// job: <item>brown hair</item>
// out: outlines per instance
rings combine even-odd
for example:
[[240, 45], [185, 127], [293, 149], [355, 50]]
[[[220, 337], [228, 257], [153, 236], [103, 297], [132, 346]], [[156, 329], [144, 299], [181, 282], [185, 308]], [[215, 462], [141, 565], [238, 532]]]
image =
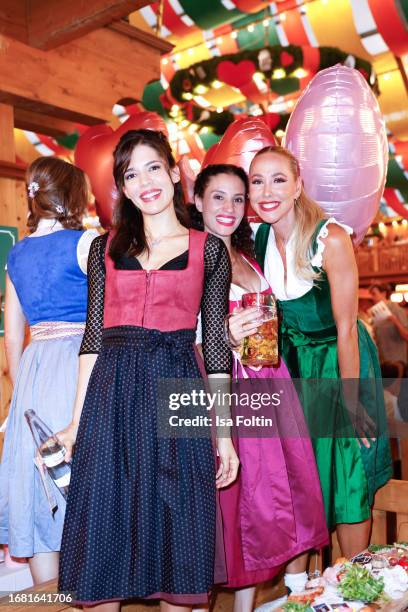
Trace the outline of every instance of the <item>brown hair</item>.
[[[114, 152], [114, 165], [113, 172], [116, 185], [119, 195], [119, 199], [114, 211], [114, 225], [115, 232], [110, 245], [109, 254], [116, 263], [123, 255], [136, 256], [148, 249], [145, 233], [142, 213], [124, 193], [124, 176], [129, 165], [132, 153], [135, 147], [139, 145], [147, 145], [154, 149], [167, 165], [169, 169], [175, 168], [176, 164], [169, 142], [162, 132], [145, 129], [127, 131], [121, 138]], [[182, 225], [186, 227], [190, 226], [182, 189], [181, 181], [174, 184], [174, 207], [177, 218]]]
[[73, 229], [78, 230], [82, 229], [82, 218], [88, 204], [88, 186], [85, 174], [77, 167], [58, 158], [52, 157], [40, 157], [29, 166], [26, 176], [27, 189], [32, 183], [36, 183], [37, 190], [28, 188], [28, 206], [29, 212], [27, 220], [27, 226], [31, 234], [36, 230], [40, 219], [57, 219], [65, 229]]
[[[302, 183], [301, 192], [299, 197], [295, 199], [294, 208], [296, 222], [295, 229], [295, 269], [297, 274], [302, 278], [308, 280], [315, 280], [321, 277], [313, 268], [311, 262], [313, 255], [312, 249], [313, 239], [318, 222], [326, 217], [324, 212], [317, 203], [306, 194]], [[279, 146], [271, 145], [264, 148], [257, 152], [252, 161], [251, 166], [256, 158], [263, 154], [270, 153], [275, 153], [285, 158], [289, 161], [292, 174], [296, 181], [300, 176], [299, 163], [295, 156], [286, 148]]]
[[[225, 174], [238, 177], [242, 182], [244, 186], [245, 201], [248, 202], [248, 195], [249, 187], [247, 174], [243, 168], [230, 164], [212, 164], [207, 166], [197, 175], [194, 187], [194, 195], [203, 198], [206, 190], [211, 180], [211, 178], [220, 174]], [[231, 244], [234, 249], [242, 253], [249, 258], [255, 259], [254, 246], [254, 242], [252, 236], [252, 230], [245, 214], [239, 225], [231, 236]], [[188, 207], [193, 228], [204, 231], [204, 223], [202, 215], [197, 209], [194, 204]]]

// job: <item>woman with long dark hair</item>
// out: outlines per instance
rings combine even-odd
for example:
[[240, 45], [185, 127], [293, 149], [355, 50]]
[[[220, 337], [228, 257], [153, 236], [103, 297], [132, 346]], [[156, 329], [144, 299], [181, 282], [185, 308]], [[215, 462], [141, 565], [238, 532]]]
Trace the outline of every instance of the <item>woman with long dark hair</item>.
[[195, 331], [198, 313], [202, 311], [204, 363], [210, 386], [220, 377], [229, 377], [231, 363], [230, 351], [223, 338], [223, 321], [228, 309], [230, 266], [227, 250], [218, 238], [188, 228], [179, 175], [168, 141], [162, 133], [138, 129], [123, 135], [114, 153], [114, 175], [120, 198], [115, 213], [114, 231], [93, 241], [89, 263], [89, 305], [85, 334], [80, 353], [80, 375], [72, 424], [60, 436], [70, 452], [76, 442], [61, 554], [60, 589], [74, 592], [78, 601], [105, 610], [119, 610], [120, 600], [133, 597], [162, 599], [162, 609], [188, 609], [192, 604], [205, 602], [214, 581], [216, 506], [216, 488], [229, 485], [237, 477], [238, 461], [230, 437], [216, 439], [221, 468], [216, 472], [211, 437], [161, 437], [159, 430], [158, 400], [160, 379], [198, 379], [200, 374], [194, 350]]
[[[271, 417], [273, 426], [258, 429], [259, 437], [238, 428], [237, 444], [241, 465], [240, 475], [236, 482], [219, 494], [224, 527], [224, 540], [228, 581], [225, 586], [235, 589], [234, 612], [252, 612], [255, 593], [255, 585], [271, 579], [279, 573], [287, 562], [307, 550], [324, 546], [328, 541], [321, 491], [311, 443], [307, 433], [301, 407], [283, 359], [278, 365], [253, 369], [242, 364], [240, 355], [236, 351], [234, 355], [232, 391], [250, 392], [254, 398], [262, 392], [266, 398], [277, 392], [281, 394], [279, 406], [261, 412]], [[251, 228], [245, 216], [248, 193], [248, 179], [244, 169], [228, 164], [214, 164], [206, 167], [198, 175], [194, 186], [195, 206], [190, 209], [194, 226], [221, 238], [228, 250], [232, 266], [232, 280], [230, 288], [230, 311], [241, 311], [243, 294], [250, 292], [271, 293], [271, 288], [255, 260]], [[298, 570], [295, 563], [287, 569], [288, 575]]]

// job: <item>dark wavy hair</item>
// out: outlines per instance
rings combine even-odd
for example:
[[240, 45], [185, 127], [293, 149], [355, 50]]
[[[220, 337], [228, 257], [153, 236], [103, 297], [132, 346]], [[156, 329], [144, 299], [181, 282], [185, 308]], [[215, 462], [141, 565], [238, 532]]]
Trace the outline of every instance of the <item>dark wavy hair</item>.
[[[110, 245], [109, 254], [114, 262], [118, 262], [123, 255], [136, 256], [148, 249], [144, 226], [142, 213], [124, 193], [124, 176], [129, 165], [132, 153], [135, 147], [139, 145], [147, 145], [156, 151], [159, 156], [167, 165], [169, 169], [175, 168], [176, 164], [170, 145], [166, 137], [162, 132], [145, 129], [127, 131], [121, 138], [114, 152], [114, 164], [113, 171], [115, 182], [119, 195], [119, 199], [114, 211], [113, 227], [115, 231]], [[190, 227], [189, 217], [186, 209], [181, 182], [174, 183], [174, 207], [177, 218], [184, 227]]]
[[86, 177], [82, 170], [70, 163], [58, 158], [50, 157], [39, 157], [29, 166], [26, 176], [27, 188], [32, 182], [36, 183], [36, 190], [28, 190], [28, 209], [27, 226], [30, 233], [36, 230], [41, 219], [57, 219], [65, 229], [83, 230], [82, 219], [85, 213], [89, 199], [89, 192]]
[[[240, 167], [230, 164], [212, 164], [204, 168], [197, 176], [194, 187], [194, 196], [202, 198], [212, 178], [220, 174], [225, 174], [238, 177], [244, 184], [245, 199], [248, 200], [249, 184], [246, 172]], [[255, 258], [254, 247], [254, 242], [252, 236], [252, 230], [246, 217], [244, 216], [239, 225], [231, 236], [231, 243], [233, 248], [250, 258]], [[204, 231], [204, 224], [202, 215], [197, 209], [194, 204], [188, 207], [192, 226], [196, 229]]]

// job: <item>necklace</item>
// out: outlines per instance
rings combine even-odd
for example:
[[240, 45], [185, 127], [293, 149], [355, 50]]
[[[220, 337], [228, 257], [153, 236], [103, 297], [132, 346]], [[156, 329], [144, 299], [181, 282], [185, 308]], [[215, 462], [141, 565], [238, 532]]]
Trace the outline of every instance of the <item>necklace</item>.
[[172, 238], [178, 236], [178, 234], [174, 234], [170, 235], [164, 235], [154, 239], [155, 240], [151, 240], [151, 241], [148, 239], [149, 248], [153, 248], [160, 244], [163, 240]]
[[153, 248], [159, 244], [164, 238], [165, 237], [160, 237], [150, 242], [149, 245], [150, 248]]

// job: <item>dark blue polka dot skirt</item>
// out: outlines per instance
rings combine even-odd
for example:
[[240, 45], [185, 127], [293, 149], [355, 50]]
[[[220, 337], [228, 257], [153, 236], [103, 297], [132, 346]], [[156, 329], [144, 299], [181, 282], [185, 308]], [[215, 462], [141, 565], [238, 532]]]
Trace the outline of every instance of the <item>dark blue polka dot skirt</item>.
[[157, 382], [159, 378], [199, 378], [200, 374], [194, 354], [195, 331], [189, 330], [170, 332], [123, 326], [104, 330], [102, 348], [92, 373], [80, 422], [74, 459], [61, 550], [59, 590], [74, 592], [76, 601], [89, 602], [116, 599], [159, 597], [180, 603], [203, 602], [213, 583], [215, 536], [215, 475], [213, 446], [210, 438], [172, 439], [160, 437], [157, 430]]

